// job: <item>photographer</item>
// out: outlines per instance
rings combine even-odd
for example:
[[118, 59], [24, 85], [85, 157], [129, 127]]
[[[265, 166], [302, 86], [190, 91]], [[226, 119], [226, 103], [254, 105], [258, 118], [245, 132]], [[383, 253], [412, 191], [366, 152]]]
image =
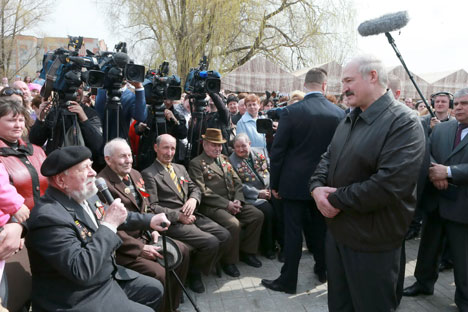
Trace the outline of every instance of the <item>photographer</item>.
[[[127, 138], [131, 120], [132, 118], [140, 122], [144, 122], [147, 117], [147, 113], [144, 89], [142, 83], [138, 82], [127, 82], [135, 87], [135, 94], [125, 86], [122, 92], [120, 99], [119, 115], [117, 121], [117, 112], [110, 109], [109, 112], [109, 116], [107, 133], [104, 127], [104, 137], [109, 141], [118, 136], [118, 137]], [[105, 89], [98, 89], [98, 93], [96, 97], [95, 108], [101, 120], [103, 125], [106, 125], [106, 117], [107, 95]], [[118, 128], [118, 135], [117, 134], [117, 126]]]
[[92, 108], [82, 105], [75, 101], [68, 101], [69, 106], [63, 107], [46, 102], [42, 103], [39, 108], [37, 118], [31, 129], [29, 136], [30, 142], [37, 145], [42, 146], [47, 142], [46, 149], [46, 154], [50, 154], [54, 150], [62, 146], [79, 145], [83, 145], [89, 148], [92, 152], [94, 159], [97, 159], [103, 143], [102, 128], [101, 122], [96, 112]]
[[227, 142], [222, 145], [223, 148], [222, 153], [228, 156], [232, 152], [232, 148], [230, 146], [230, 113], [221, 96], [217, 93], [209, 93], [209, 97], [211, 98], [210, 105], [210, 112], [206, 115], [205, 122], [205, 128], [215, 128], [220, 129], [223, 137]]

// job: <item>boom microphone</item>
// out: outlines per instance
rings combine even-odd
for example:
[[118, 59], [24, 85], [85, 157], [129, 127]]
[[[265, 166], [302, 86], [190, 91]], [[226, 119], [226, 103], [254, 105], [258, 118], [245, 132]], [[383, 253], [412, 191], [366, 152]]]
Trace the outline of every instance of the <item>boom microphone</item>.
[[111, 204], [114, 200], [113, 196], [112, 195], [108, 189], [106, 182], [103, 178], [100, 177], [95, 180], [95, 184], [99, 191], [103, 196], [108, 205], [112, 205]]
[[360, 24], [358, 28], [358, 31], [361, 36], [368, 36], [377, 35], [381, 33], [385, 33], [397, 30], [402, 28], [408, 24], [409, 18], [407, 11], [400, 11], [400, 12], [388, 14], [382, 16], [378, 18], [366, 21]]

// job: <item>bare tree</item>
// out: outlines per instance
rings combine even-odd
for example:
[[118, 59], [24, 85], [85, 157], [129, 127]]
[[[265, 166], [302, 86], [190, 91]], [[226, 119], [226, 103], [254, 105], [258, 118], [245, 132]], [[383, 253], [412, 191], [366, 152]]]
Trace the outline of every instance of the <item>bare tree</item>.
[[[36, 56], [41, 47], [36, 47], [32, 49], [18, 51], [18, 36], [30, 30], [42, 20], [50, 10], [51, 4], [54, 0], [0, 0], [0, 75], [9, 77], [10, 78], [22, 70]], [[21, 53], [21, 63], [18, 59]], [[13, 62], [16, 65], [12, 66]]]
[[342, 51], [347, 51], [355, 45], [355, 36], [346, 31], [354, 24], [354, 10], [350, 1], [342, 0], [219, 0], [121, 0], [113, 2], [108, 11], [114, 29], [119, 28], [127, 32], [127, 37], [136, 49], [143, 50], [147, 61], [151, 60], [150, 66], [155, 66], [163, 60], [170, 60], [177, 68], [177, 73], [184, 78], [191, 67], [195, 66], [203, 55], [207, 55], [212, 67], [222, 72], [228, 72], [247, 62], [256, 55], [261, 54], [273, 59], [284, 67], [293, 70], [297, 68], [332, 60], [341, 62], [345, 56]]

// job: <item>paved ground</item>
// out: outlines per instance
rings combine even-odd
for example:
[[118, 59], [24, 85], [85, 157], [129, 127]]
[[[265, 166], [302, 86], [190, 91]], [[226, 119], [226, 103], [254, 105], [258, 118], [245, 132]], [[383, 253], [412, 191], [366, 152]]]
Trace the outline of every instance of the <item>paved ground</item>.
[[[320, 284], [313, 273], [314, 260], [310, 253], [304, 250], [300, 264], [297, 294], [293, 295], [271, 291], [260, 285], [261, 278], [273, 279], [279, 276], [281, 265], [277, 260], [271, 260], [261, 257], [263, 264], [262, 268], [256, 269], [243, 264], [237, 265], [242, 275], [238, 278], [234, 278], [224, 275], [220, 279], [214, 276], [204, 277], [204, 281], [207, 291], [203, 294], [195, 294], [189, 290], [201, 312], [217, 312], [286, 311], [327, 311], [327, 284]], [[419, 311], [457, 311], [453, 301], [455, 289], [452, 270], [440, 274], [433, 296], [423, 296], [415, 298], [404, 297], [398, 310], [400, 312]], [[413, 274], [416, 262], [417, 251], [419, 244], [419, 240], [412, 240], [406, 245], [407, 259], [405, 286], [412, 284], [414, 280]], [[187, 298], [179, 308], [181, 312], [195, 311]]]

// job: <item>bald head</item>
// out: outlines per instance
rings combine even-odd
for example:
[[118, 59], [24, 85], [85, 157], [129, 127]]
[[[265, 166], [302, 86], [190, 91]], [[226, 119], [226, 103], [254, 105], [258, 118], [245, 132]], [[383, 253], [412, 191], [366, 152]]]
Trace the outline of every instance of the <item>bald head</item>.
[[157, 155], [157, 160], [163, 164], [167, 165], [171, 163], [175, 154], [176, 148], [176, 139], [172, 136], [168, 134], [163, 134], [159, 136], [158, 136], [155, 143], [154, 148], [155, 151]]

